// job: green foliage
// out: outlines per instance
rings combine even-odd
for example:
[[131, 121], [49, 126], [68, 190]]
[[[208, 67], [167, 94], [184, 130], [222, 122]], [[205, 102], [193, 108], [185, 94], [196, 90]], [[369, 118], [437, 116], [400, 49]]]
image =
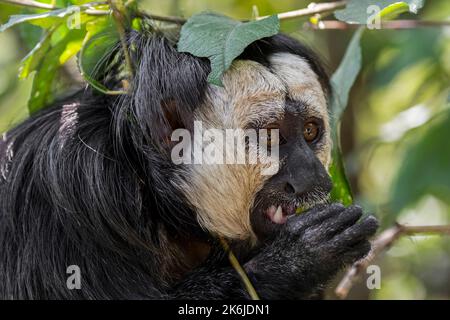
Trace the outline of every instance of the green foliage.
[[221, 76], [230, 66], [233, 60], [242, 53], [247, 46], [259, 39], [277, 34], [280, 26], [277, 16], [273, 16], [260, 20], [243, 23], [224, 16], [213, 13], [203, 13], [192, 16], [182, 27], [178, 48], [179, 52], [187, 52], [199, 57], [207, 57], [211, 62], [211, 72], [208, 78], [208, 82], [218, 85], [222, 85], [221, 80]]
[[[22, 61], [19, 73], [19, 78], [27, 78], [30, 74], [35, 73], [33, 83], [32, 90], [28, 104], [29, 113], [31, 114], [38, 111], [53, 101], [54, 87], [54, 82], [57, 76], [59, 68], [70, 58], [79, 53], [79, 61], [80, 71], [84, 77], [94, 88], [105, 93], [111, 92], [95, 79], [95, 75], [100, 62], [105, 58], [105, 54], [119, 39], [117, 32], [110, 16], [95, 16], [89, 15], [84, 12], [87, 8], [96, 7], [103, 8], [102, 4], [86, 5], [87, 0], [58, 0], [56, 6], [66, 6], [65, 8], [30, 14], [18, 14], [10, 16], [9, 21], [0, 27], [0, 32], [14, 26], [25, 22], [31, 24], [28, 26], [37, 26], [44, 29], [41, 38]], [[33, 38], [40, 33], [33, 29], [31, 42], [35, 42]], [[31, 29], [25, 26], [21, 29]]]
[[333, 94], [331, 106], [332, 114], [332, 128], [336, 129], [338, 123], [348, 103], [348, 99], [351, 88], [352, 87], [361, 68], [362, 56], [360, 45], [360, 40], [364, 29], [358, 29], [351, 40], [341, 63], [331, 78], [331, 85], [333, 90]]
[[28, 23], [23, 23], [18, 26], [18, 27], [21, 39], [23, 39], [24, 44], [26, 49], [29, 51], [31, 51], [41, 39], [44, 33], [42, 28], [39, 27]]
[[70, 15], [80, 11], [80, 8], [76, 6], [71, 6], [66, 8], [57, 10], [49, 11], [43, 13], [33, 14], [27, 14], [15, 15], [11, 16], [8, 22], [0, 27], [0, 32], [2, 32], [9, 28], [13, 26], [21, 23], [26, 22], [36, 25], [43, 28], [50, 28], [66, 20], [66, 17]]
[[413, 133], [413, 136], [402, 160], [402, 164], [398, 172], [392, 189], [390, 205], [390, 211], [396, 213], [405, 207], [409, 207], [415, 204], [426, 194], [430, 194], [438, 198], [442, 201], [450, 205], [450, 172], [449, 168], [450, 164], [450, 148], [448, 147], [448, 140], [450, 136], [450, 107], [439, 114], [427, 124], [425, 130], [419, 130]]
[[87, 31], [82, 48], [79, 55], [78, 63], [80, 71], [87, 82], [99, 91], [107, 94], [112, 92], [98, 80], [96, 79], [101, 70], [99, 70], [102, 64], [119, 40], [119, 35], [113, 21], [110, 17], [104, 17], [102, 18], [87, 24]]
[[19, 70], [19, 78], [24, 79], [32, 72], [37, 69], [44, 58], [46, 53], [49, 51], [51, 44], [51, 32], [46, 32], [42, 38], [23, 60], [21, 66]]
[[[28, 106], [30, 114], [37, 112], [53, 100], [52, 89], [53, 80], [55, 79], [59, 67], [69, 58], [78, 52], [79, 48], [81, 48], [81, 42], [84, 37], [84, 30], [72, 29], [74, 30], [67, 30], [67, 33], [56, 44], [49, 47], [47, 46], [44, 57], [44, 50], [36, 50], [42, 55], [39, 60], [38, 68], [34, 77], [32, 90]], [[35, 53], [33, 57], [37, 57], [37, 53]], [[74, 46], [70, 44], [76, 44]], [[25, 64], [26, 67], [29, 64]]]
[[372, 13], [367, 13], [368, 6], [377, 5], [381, 9], [380, 13], [380, 17], [386, 19], [392, 19], [402, 13], [407, 12], [417, 13], [418, 10], [424, 6], [424, 0], [405, 0], [401, 1], [395, 0], [350, 0], [346, 7], [343, 9], [335, 12], [335, 17], [340, 20], [350, 23], [366, 24], [369, 18]]
[[352, 204], [352, 196], [350, 186], [346, 177], [345, 170], [342, 159], [342, 154], [340, 148], [339, 122], [348, 102], [348, 97], [351, 89], [361, 68], [362, 57], [360, 45], [360, 39], [364, 29], [358, 29], [355, 33], [338, 68], [331, 78], [331, 84], [333, 92], [331, 104], [331, 122], [333, 146], [332, 155], [332, 163], [330, 167], [330, 173], [333, 183], [333, 188], [331, 194], [331, 198], [335, 201], [339, 201], [346, 205]]

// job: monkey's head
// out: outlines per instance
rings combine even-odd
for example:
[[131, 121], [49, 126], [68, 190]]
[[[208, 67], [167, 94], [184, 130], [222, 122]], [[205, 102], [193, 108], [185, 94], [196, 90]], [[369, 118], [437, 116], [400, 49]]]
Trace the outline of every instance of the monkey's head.
[[[225, 73], [222, 80], [223, 87], [206, 83], [206, 78], [209, 72], [209, 63], [203, 59], [179, 53], [165, 40], [150, 38], [143, 45], [149, 54], [140, 58], [139, 70], [147, 70], [151, 75], [138, 76], [134, 86], [134, 103], [152, 111], [152, 121], [148, 124], [152, 141], [158, 140], [155, 147], [166, 160], [171, 162], [170, 171], [163, 182], [168, 183], [184, 197], [195, 213], [199, 224], [210, 233], [233, 239], [251, 239], [264, 238], [277, 230], [299, 207], [306, 208], [326, 200], [332, 185], [327, 170], [330, 160], [331, 145], [327, 99], [329, 88], [328, 78], [316, 56], [297, 41], [282, 34], [255, 42], [247, 48]], [[261, 148], [260, 139], [250, 140], [246, 132], [253, 129], [259, 139], [261, 129], [270, 129], [269, 134], [278, 128], [279, 160], [275, 165], [277, 170], [267, 174], [268, 167], [275, 164], [260, 159], [250, 164], [250, 155], [257, 155]], [[236, 141], [245, 141], [245, 163], [236, 163], [236, 152], [234, 160], [226, 154]], [[214, 150], [212, 154], [221, 156], [210, 162], [211, 146]], [[227, 129], [232, 129], [233, 139], [228, 139]], [[269, 147], [278, 140], [269, 136]], [[221, 137], [210, 132], [223, 132]], [[188, 138], [181, 133], [189, 132]], [[139, 113], [139, 106], [133, 113]]]

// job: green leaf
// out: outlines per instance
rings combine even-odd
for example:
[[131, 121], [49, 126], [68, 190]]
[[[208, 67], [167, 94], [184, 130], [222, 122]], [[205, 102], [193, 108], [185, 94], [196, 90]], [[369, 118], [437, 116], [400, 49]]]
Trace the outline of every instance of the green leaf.
[[331, 104], [331, 125], [333, 145], [332, 156], [332, 163], [330, 167], [330, 173], [333, 183], [333, 188], [331, 194], [332, 200], [341, 202], [345, 205], [352, 204], [352, 196], [350, 186], [346, 177], [344, 165], [342, 159], [340, 144], [339, 124], [343, 113], [348, 103], [348, 97], [351, 89], [361, 68], [362, 57], [360, 43], [361, 36], [364, 29], [360, 28], [355, 33], [338, 68], [331, 78], [331, 83], [333, 94]]
[[67, 35], [56, 44], [49, 49], [45, 55], [45, 59], [42, 59], [39, 65], [36, 69], [36, 73], [33, 82], [32, 90], [28, 105], [29, 112], [32, 114], [40, 110], [53, 100], [52, 91], [54, 79], [61, 64], [61, 57], [65, 55], [67, 56], [66, 50], [73, 52], [73, 48], [70, 48], [70, 44], [82, 40], [85, 34], [85, 30], [81, 29], [74, 29], [68, 31]]
[[336, 131], [338, 123], [348, 103], [348, 97], [351, 89], [361, 68], [362, 58], [360, 44], [360, 40], [364, 29], [360, 28], [355, 33], [352, 38], [341, 62], [339, 66], [331, 78], [331, 84], [333, 92], [331, 105], [332, 119], [332, 125], [333, 131]]
[[260, 20], [243, 23], [224, 16], [213, 13], [201, 13], [191, 17], [182, 27], [178, 47], [178, 52], [187, 52], [199, 57], [205, 57], [209, 59], [211, 63], [211, 72], [208, 78], [208, 82], [218, 85], [222, 85], [221, 78], [223, 74], [230, 66], [234, 59], [240, 55], [248, 45], [262, 38], [272, 36], [278, 33], [280, 25], [278, 17], [276, 15]]
[[424, 195], [430, 194], [450, 205], [450, 149], [448, 146], [448, 140], [450, 136], [450, 108], [448, 108], [428, 122], [424, 129], [413, 132], [407, 141], [408, 146], [402, 160], [402, 164], [398, 171], [392, 187], [389, 211], [394, 214], [386, 218], [394, 219], [402, 209], [413, 205], [419, 201]]
[[0, 27], [0, 32], [2, 32], [9, 28], [13, 26], [24, 22], [28, 22], [43, 28], [48, 28], [53, 27], [58, 24], [65, 20], [65, 17], [74, 13], [79, 12], [80, 8], [76, 6], [72, 6], [62, 9], [49, 11], [44, 13], [32, 14], [27, 14], [15, 15], [11, 16], [8, 22]]
[[423, 6], [425, 0], [405, 0], [401, 1], [395, 0], [349, 0], [347, 6], [343, 9], [335, 12], [335, 17], [339, 20], [344, 21], [348, 23], [367, 24], [369, 18], [374, 14], [370, 10], [368, 14], [368, 8], [373, 5], [379, 6], [380, 12], [380, 17], [385, 20], [394, 18], [402, 13], [407, 12], [417, 13]]
[[42, 38], [45, 33], [45, 30], [37, 26], [30, 24], [26, 23], [24, 24], [20, 24], [18, 28], [20, 35], [20, 37], [22, 41], [25, 48], [29, 51], [31, 51], [37, 44]]
[[116, 28], [111, 18], [106, 16], [105, 18], [94, 21], [87, 24], [87, 29], [88, 31], [83, 42], [82, 50], [80, 52], [78, 56], [78, 65], [81, 73], [86, 81], [92, 86], [99, 91], [106, 94], [111, 94], [112, 92], [104, 85], [96, 79], [100, 70], [99, 69], [105, 60], [115, 47], [120, 40], [120, 38]]
[[59, 64], [61, 65], [65, 64], [68, 60], [74, 56], [81, 50], [83, 42], [83, 37], [80, 37], [68, 42], [65, 49], [59, 58]]
[[22, 61], [19, 71], [19, 78], [24, 79], [29, 76], [30, 73], [36, 70], [36, 69], [44, 58], [49, 49], [51, 45], [51, 32], [47, 32], [31, 51], [27, 55]]
[[331, 198], [333, 201], [337, 201], [347, 206], [353, 203], [353, 199], [351, 190], [350, 185], [346, 176], [345, 169], [342, 158], [340, 147], [333, 147], [332, 154], [332, 162], [329, 168], [329, 173], [332, 179], [333, 187], [331, 193]]

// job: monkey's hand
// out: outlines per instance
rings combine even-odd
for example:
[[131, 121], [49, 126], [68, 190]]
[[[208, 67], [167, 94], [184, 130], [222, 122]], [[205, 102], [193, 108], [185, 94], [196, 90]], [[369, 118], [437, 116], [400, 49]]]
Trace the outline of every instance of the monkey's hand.
[[343, 267], [364, 257], [369, 251], [371, 247], [368, 238], [373, 235], [378, 227], [378, 223], [375, 217], [369, 216], [358, 222], [362, 215], [362, 209], [357, 206], [344, 207], [340, 204], [335, 203], [330, 205], [316, 207], [303, 214], [290, 217], [273, 241], [265, 245], [257, 255], [245, 264], [245, 268], [257, 291], [263, 299], [301, 299], [314, 298], [335, 275]]

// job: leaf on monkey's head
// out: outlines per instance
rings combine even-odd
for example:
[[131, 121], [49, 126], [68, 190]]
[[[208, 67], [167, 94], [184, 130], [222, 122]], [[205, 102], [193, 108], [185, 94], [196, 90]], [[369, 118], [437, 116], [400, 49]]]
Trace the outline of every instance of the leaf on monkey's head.
[[214, 13], [201, 13], [191, 17], [182, 27], [178, 44], [178, 52], [186, 52], [198, 57], [204, 57], [209, 59], [211, 63], [211, 72], [208, 77], [208, 82], [218, 85], [222, 85], [221, 78], [224, 72], [230, 67], [232, 62], [236, 58], [252, 43], [262, 38], [272, 36], [278, 33], [280, 26], [278, 17], [275, 15], [261, 20], [246, 22], [240, 22], [225, 16]]

